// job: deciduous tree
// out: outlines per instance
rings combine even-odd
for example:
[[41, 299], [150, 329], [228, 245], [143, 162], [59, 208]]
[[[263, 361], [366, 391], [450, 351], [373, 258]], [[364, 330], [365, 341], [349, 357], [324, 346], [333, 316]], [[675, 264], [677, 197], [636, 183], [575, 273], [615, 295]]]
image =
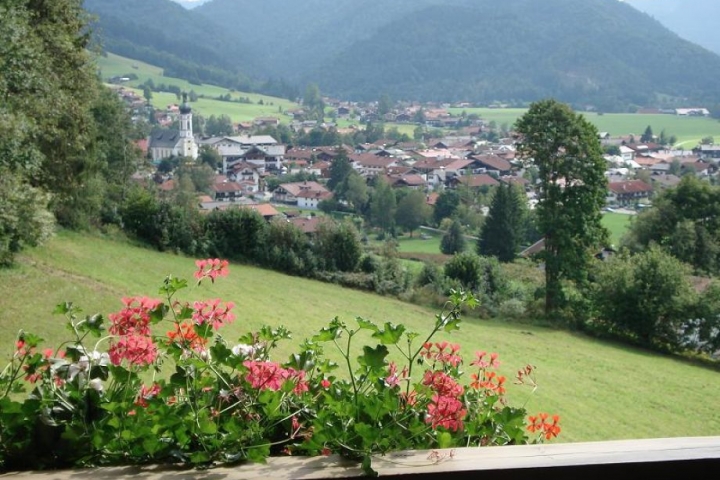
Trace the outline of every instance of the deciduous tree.
[[417, 190], [412, 190], [405, 195], [398, 203], [396, 214], [396, 223], [410, 233], [411, 237], [414, 231], [429, 219], [430, 213], [430, 208], [427, 204], [425, 194]]
[[380, 228], [385, 232], [391, 231], [394, 226], [395, 221], [396, 201], [395, 194], [387, 181], [380, 175], [377, 180], [375, 188], [370, 201], [370, 212], [372, 224]]
[[517, 121], [515, 129], [520, 135], [519, 153], [538, 168], [539, 175], [537, 217], [538, 229], [545, 239], [545, 248], [541, 255], [545, 263], [546, 285], [545, 309], [548, 315], [563, 303], [562, 281], [567, 280], [582, 284], [587, 277], [589, 263], [599, 247], [607, 241], [608, 234], [602, 223], [601, 209], [605, 202], [607, 183], [604, 175], [605, 165], [596, 128], [581, 115], [574, 113], [568, 105], [550, 99], [533, 103], [527, 112]]

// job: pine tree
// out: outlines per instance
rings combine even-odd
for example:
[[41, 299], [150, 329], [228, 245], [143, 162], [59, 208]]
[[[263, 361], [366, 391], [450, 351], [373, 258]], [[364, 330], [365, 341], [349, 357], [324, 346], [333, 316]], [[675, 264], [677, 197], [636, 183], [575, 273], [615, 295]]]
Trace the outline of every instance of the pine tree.
[[442, 253], [448, 255], [453, 255], [464, 251], [466, 242], [463, 235], [461, 223], [457, 220], [455, 220], [446, 234], [442, 237], [440, 248]]
[[513, 261], [523, 239], [523, 233], [526, 210], [523, 198], [517, 188], [510, 185], [498, 186], [492, 201], [488, 215], [482, 227], [477, 245], [477, 251], [479, 255], [496, 257], [502, 262], [508, 262]]

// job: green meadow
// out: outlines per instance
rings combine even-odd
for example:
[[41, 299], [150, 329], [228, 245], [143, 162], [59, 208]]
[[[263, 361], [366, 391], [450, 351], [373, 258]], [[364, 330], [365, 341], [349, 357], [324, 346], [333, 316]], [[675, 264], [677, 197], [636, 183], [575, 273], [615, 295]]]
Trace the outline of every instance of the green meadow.
[[611, 242], [614, 246], [618, 247], [621, 239], [629, 227], [632, 219], [632, 215], [610, 212], [605, 212], [603, 215], [603, 225], [609, 230]]
[[[151, 79], [156, 86], [161, 84], [178, 86], [181, 90], [189, 92], [193, 90], [199, 95], [206, 96], [192, 103], [193, 110], [207, 117], [211, 115], [227, 115], [235, 122], [249, 121], [260, 116], [274, 116], [286, 123], [290, 121], [290, 117], [282, 113], [287, 110], [296, 108], [300, 105], [285, 99], [258, 94], [232, 91], [224, 88], [210, 85], [195, 85], [181, 79], [164, 76], [162, 69], [148, 64], [109, 53], [105, 56], [98, 56], [96, 61], [101, 77], [106, 80], [112, 77], [133, 74], [137, 75], [138, 79], [125, 83], [126, 87], [132, 88], [142, 97], [142, 90], [137, 87]], [[157, 108], [165, 108], [169, 105], [179, 103], [174, 93], [153, 92], [151, 103]], [[214, 99], [219, 96], [230, 94], [233, 99], [248, 98], [253, 103], [239, 103], [222, 101]]]
[[[597, 127], [599, 132], [608, 132], [611, 136], [628, 135], [632, 134], [639, 138], [644, 132], [647, 126], [651, 126], [654, 134], [659, 135], [664, 128], [667, 135], [676, 135], [678, 145], [688, 149], [697, 145], [701, 139], [708, 136], [720, 138], [720, 122], [716, 119], [700, 117], [681, 117], [673, 115], [659, 114], [619, 114], [609, 113], [601, 114], [584, 112], [584, 116]], [[449, 112], [460, 115], [464, 110], [467, 114], [475, 113], [487, 122], [494, 121], [500, 126], [505, 123], [510, 127], [521, 116], [525, 113], [525, 109], [458, 108], [451, 108]]]
[[[477, 350], [498, 351], [502, 362], [500, 373], [513, 379], [517, 369], [529, 363], [536, 365], [538, 388], [534, 393], [525, 387], [511, 386], [508, 395], [511, 405], [524, 406], [532, 413], [547, 411], [560, 414], [563, 430], [560, 440], [565, 442], [633, 438], [720, 435], [720, 417], [715, 409], [720, 393], [720, 372], [669, 357], [564, 331], [497, 320], [482, 320], [470, 312], [459, 331], [439, 337], [460, 344], [467, 359]], [[16, 267], [0, 271], [0, 289], [3, 293], [1, 314], [0, 357], [8, 358], [13, 350], [13, 339], [19, 328], [35, 332], [54, 343], [65, 337], [64, 319], [50, 313], [56, 304], [70, 300], [83, 307], [87, 313], [101, 312], [105, 314], [119, 310], [121, 296], [144, 295], [156, 296], [162, 279], [170, 274], [190, 279], [195, 268], [193, 259], [131, 246], [122, 240], [65, 232], [61, 232], [44, 246], [26, 251], [20, 256]], [[257, 329], [261, 324], [284, 325], [294, 332], [293, 340], [282, 345], [275, 359], [286, 358], [293, 348], [336, 316], [351, 324], [357, 315], [376, 322], [404, 323], [411, 331], [426, 332], [433, 322], [435, 311], [388, 298], [245, 266], [232, 265], [230, 276], [212, 285], [190, 286], [180, 299], [222, 298], [236, 302], [237, 320], [220, 333], [231, 344], [244, 332]]]

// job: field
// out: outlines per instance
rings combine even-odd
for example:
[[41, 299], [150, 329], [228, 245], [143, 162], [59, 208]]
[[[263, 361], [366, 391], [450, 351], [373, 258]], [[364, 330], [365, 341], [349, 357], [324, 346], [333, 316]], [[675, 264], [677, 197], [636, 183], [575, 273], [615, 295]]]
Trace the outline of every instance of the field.
[[[530, 362], [537, 367], [539, 387], [535, 393], [513, 385], [508, 394], [512, 405], [526, 406], [530, 412], [549, 411], [562, 415], [562, 442], [630, 438], [720, 435], [720, 419], [715, 408], [720, 392], [720, 373], [675, 359], [562, 331], [499, 321], [482, 321], [468, 314], [461, 331], [445, 339], [462, 343], [464, 353], [470, 357], [475, 350], [499, 351], [502, 358], [501, 373], [513, 379], [515, 370]], [[192, 259], [136, 248], [115, 240], [61, 232], [44, 247], [33, 249], [20, 256], [17, 268], [0, 271], [0, 289], [4, 294], [0, 313], [0, 356], [5, 358], [12, 353], [14, 333], [21, 328], [39, 333], [46, 338], [59, 339], [64, 332], [63, 319], [50, 314], [55, 304], [72, 299], [89, 313], [117, 311], [121, 305], [119, 298], [128, 295], [155, 295], [162, 278], [169, 273], [189, 279], [194, 269]], [[231, 276], [211, 286], [190, 287], [185, 299], [221, 298], [237, 302], [238, 320], [221, 333], [231, 344], [241, 333], [265, 323], [275, 325], [283, 324], [295, 332], [294, 343], [310, 335], [336, 315], [350, 324], [357, 315], [378, 322], [404, 323], [412, 330], [425, 332], [433, 320], [434, 311], [382, 297], [248, 267], [232, 265]], [[276, 358], [284, 358], [292, 349], [287, 344]]]
[[603, 224], [610, 231], [611, 243], [618, 248], [621, 239], [629, 226], [633, 215], [622, 214], [618, 213], [607, 212], [603, 214]]
[[[135, 73], [139, 79], [125, 83], [126, 87], [133, 87], [142, 96], [142, 91], [136, 88], [150, 78], [156, 86], [162, 83], [166, 85], [175, 85], [188, 92], [193, 90], [199, 95], [214, 97], [230, 94], [232, 98], [249, 98], [252, 103], [238, 103], [221, 101], [210, 98], [200, 98], [192, 104], [193, 110], [204, 116], [227, 114], [235, 122], [249, 121], [260, 116], [275, 116], [285, 123], [290, 122], [290, 117], [281, 113], [286, 110], [299, 107], [296, 103], [280, 98], [244, 92], [233, 92], [225, 88], [209, 85], [194, 85], [184, 80], [170, 77], [164, 77], [162, 69], [151, 65], [108, 53], [107, 56], [98, 56], [97, 61], [98, 68], [103, 79]], [[169, 105], [178, 103], [177, 97], [171, 93], [153, 92], [151, 103], [157, 108], [165, 108]], [[257, 104], [262, 100], [263, 104]]]
[[[176, 85], [184, 91], [194, 90], [198, 94], [209, 98], [201, 98], [192, 105], [194, 110], [204, 116], [217, 115], [227, 115], [235, 122], [249, 121], [260, 116], [276, 116], [284, 123], [290, 123], [290, 117], [282, 113], [287, 110], [297, 108], [298, 104], [280, 98], [241, 92], [232, 92], [224, 88], [210, 85], [194, 85], [184, 80], [164, 76], [161, 68], [112, 54], [97, 57], [98, 70], [104, 79], [133, 73], [138, 76], [137, 80], [126, 82], [126, 86], [135, 88], [138, 93], [143, 94], [136, 88], [150, 78], [156, 84]], [[639, 138], [649, 124], [652, 128], [654, 133], [658, 134], [664, 129], [667, 135], [676, 135], [679, 147], [692, 148], [704, 137], [720, 137], [720, 122], [711, 118], [681, 117], [670, 115], [630, 114], [607, 114], [585, 113], [586, 118], [596, 125], [599, 131], [609, 132], [612, 136], [633, 134]], [[499, 127], [505, 124], [509, 127], [527, 110], [523, 109], [460, 108], [450, 108], [451, 113], [460, 115], [463, 111], [469, 114], [475, 113], [487, 121], [495, 121]], [[170, 93], [153, 92], [152, 104], [157, 108], [165, 108], [171, 104], [178, 103], [176, 96]], [[386, 128], [397, 127], [399, 131], [412, 137], [416, 126], [412, 124], [395, 124], [387, 123]], [[252, 103], [248, 104], [219, 101], [211, 98], [229, 94], [235, 99], [248, 97]], [[356, 121], [342, 119], [338, 120], [338, 128], [346, 128], [352, 125], [359, 125]], [[262, 99], [263, 105], [257, 104]]]
[[[693, 148], [704, 137], [710, 136], [720, 138], [720, 123], [717, 119], [694, 117], [681, 117], [673, 115], [655, 114], [609, 114], [584, 113], [585, 117], [597, 127], [598, 131], [609, 132], [611, 136], [626, 135], [632, 134], [638, 137], [642, 135], [648, 125], [652, 127], [653, 133], [657, 135], [664, 129], [667, 135], [675, 135], [678, 141], [678, 145], [688, 149]], [[450, 113], [459, 114], [464, 111], [469, 114], [475, 113], [488, 122], [495, 121], [499, 127], [505, 122], [509, 127], [527, 110], [523, 109], [458, 108], [451, 108]]]

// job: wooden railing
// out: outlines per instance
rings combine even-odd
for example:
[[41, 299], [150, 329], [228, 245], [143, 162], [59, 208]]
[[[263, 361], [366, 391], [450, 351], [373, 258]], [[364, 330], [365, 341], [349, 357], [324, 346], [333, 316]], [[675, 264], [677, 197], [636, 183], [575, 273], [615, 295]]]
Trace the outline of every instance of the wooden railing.
[[[637, 440], [476, 448], [462, 448], [450, 450], [400, 452], [373, 459], [373, 467], [384, 478], [451, 480], [479, 479], [496, 480], [557, 480], [572, 479], [589, 480], [597, 478], [605, 480], [645, 479], [652, 480], [677, 479], [699, 479], [708, 480], [720, 474], [720, 437], [681, 438]], [[359, 465], [336, 456], [307, 458], [295, 457], [272, 458], [265, 464], [252, 464], [233, 467], [221, 467], [203, 471], [166, 467], [122, 467], [65, 471], [8, 473], [0, 476], [4, 480], [31, 478], [35, 480], [83, 480], [129, 478], [153, 480], [171, 480], [193, 478], [212, 480], [285, 479], [324, 479], [355, 478], [363, 475]]]

